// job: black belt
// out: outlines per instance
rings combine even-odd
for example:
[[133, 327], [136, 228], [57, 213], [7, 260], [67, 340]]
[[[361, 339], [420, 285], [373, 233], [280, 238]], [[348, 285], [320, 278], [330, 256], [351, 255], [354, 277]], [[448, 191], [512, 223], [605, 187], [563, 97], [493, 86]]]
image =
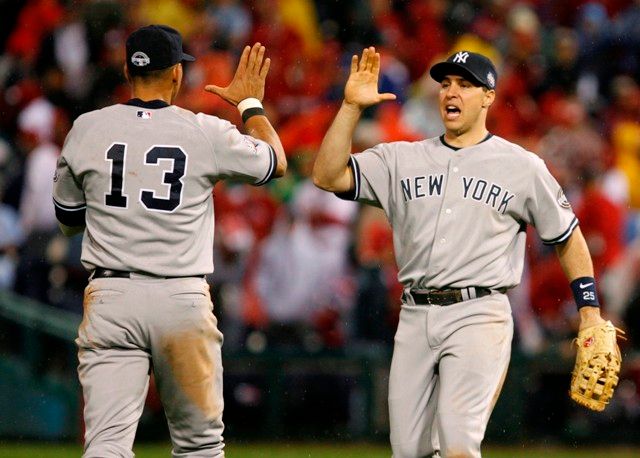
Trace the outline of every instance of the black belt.
[[153, 278], [163, 279], [182, 278], [188, 278], [192, 277], [199, 278], [205, 278], [205, 275], [173, 276], [157, 276], [140, 272], [136, 272], [124, 271], [101, 268], [96, 268], [92, 273], [90, 277], [91, 279], [102, 278], [131, 278], [131, 274], [139, 274]]
[[439, 305], [444, 306], [486, 296], [491, 294], [492, 290], [481, 287], [466, 287], [468, 288], [456, 289], [434, 290], [412, 290], [410, 293], [416, 305]]

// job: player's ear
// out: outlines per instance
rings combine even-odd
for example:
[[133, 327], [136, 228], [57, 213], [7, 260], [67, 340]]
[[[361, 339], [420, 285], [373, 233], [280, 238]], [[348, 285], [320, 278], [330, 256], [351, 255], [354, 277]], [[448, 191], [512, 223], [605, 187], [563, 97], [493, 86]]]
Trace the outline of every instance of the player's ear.
[[126, 81], [130, 84], [132, 83], [130, 75], [128, 71], [128, 69], [126, 63], [123, 66], [123, 71]]
[[181, 63], [177, 63], [177, 64], [173, 66], [172, 73], [172, 78], [175, 84], [176, 83], [180, 83], [182, 79], [182, 65]]
[[495, 99], [495, 90], [485, 90], [482, 105], [483, 108], [489, 108], [493, 103]]

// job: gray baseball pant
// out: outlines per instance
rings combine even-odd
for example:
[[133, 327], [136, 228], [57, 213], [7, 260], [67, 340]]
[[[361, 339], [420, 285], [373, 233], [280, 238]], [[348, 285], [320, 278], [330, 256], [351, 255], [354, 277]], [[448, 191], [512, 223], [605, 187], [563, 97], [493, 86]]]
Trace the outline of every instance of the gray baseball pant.
[[222, 413], [223, 409], [221, 352], [222, 336], [218, 329], [206, 280], [197, 277], [160, 279], [132, 273], [132, 278], [100, 278], [91, 280], [85, 291], [84, 312], [77, 340], [79, 363], [78, 372], [84, 398], [85, 443], [84, 458], [134, 457], [132, 450], [137, 425], [143, 410], [149, 383], [149, 375], [152, 369], [167, 419], [173, 447], [172, 457], [224, 457]]
[[389, 382], [390, 440], [394, 458], [414, 458], [436, 456], [447, 458], [476, 458], [481, 456], [480, 447], [490, 415], [502, 387], [510, 358], [513, 324], [509, 302], [505, 294], [493, 293], [492, 295], [446, 306], [428, 305], [415, 305], [410, 297], [402, 306], [396, 335]]

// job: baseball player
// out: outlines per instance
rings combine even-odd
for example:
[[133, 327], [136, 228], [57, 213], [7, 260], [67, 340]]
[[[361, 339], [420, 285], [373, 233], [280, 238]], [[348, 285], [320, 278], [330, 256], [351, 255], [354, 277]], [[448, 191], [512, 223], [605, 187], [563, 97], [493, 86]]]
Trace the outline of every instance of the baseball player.
[[181, 35], [175, 30], [163, 25], [152, 25], [135, 30], [127, 39], [125, 72], [132, 89], [132, 100], [79, 116], [68, 135], [54, 177], [53, 201], [62, 230], [66, 235], [84, 231], [81, 261], [91, 273], [84, 299], [84, 313], [78, 336], [79, 377], [84, 397], [85, 442], [84, 457], [133, 457], [132, 445], [148, 387], [149, 374], [153, 370], [169, 426], [174, 457], [224, 457], [221, 339], [204, 275], [213, 271], [212, 250], [214, 227], [212, 188], [219, 179], [236, 178], [257, 186], [283, 175], [287, 165], [280, 139], [265, 116], [261, 103], [270, 61], [264, 58], [265, 48], [258, 43], [244, 49], [233, 79], [228, 87], [208, 86], [204, 89], [239, 107], [248, 135], [243, 135], [233, 124], [213, 116], [194, 113], [172, 105], [183, 79], [182, 61], [195, 60], [183, 52]]
[[522, 148], [488, 132], [485, 126], [487, 112], [496, 96], [497, 73], [491, 61], [482, 55], [461, 51], [430, 68], [430, 76], [441, 84], [439, 95], [440, 113], [446, 130], [442, 136], [421, 141], [381, 144], [358, 154], [350, 155], [352, 134], [364, 108], [396, 97], [392, 94], [378, 93], [379, 55], [372, 46], [353, 58], [343, 103], [320, 148], [313, 170], [314, 184], [327, 191], [383, 209], [392, 225], [399, 280], [404, 285], [403, 302], [395, 340], [389, 383], [390, 439], [395, 458], [413, 458], [429, 456], [458, 457], [478, 457], [487, 422], [501, 389], [509, 362], [513, 327], [510, 306], [505, 292], [519, 283], [523, 267], [526, 225], [533, 225], [546, 244], [555, 245], [561, 263], [571, 283], [580, 310], [581, 328], [604, 322], [600, 316], [590, 256], [572, 209], [542, 160]]

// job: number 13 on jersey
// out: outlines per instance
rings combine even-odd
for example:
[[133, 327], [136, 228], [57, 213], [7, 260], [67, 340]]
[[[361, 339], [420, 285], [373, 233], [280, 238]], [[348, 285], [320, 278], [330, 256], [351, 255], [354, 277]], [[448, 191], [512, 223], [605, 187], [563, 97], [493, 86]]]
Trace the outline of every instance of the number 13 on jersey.
[[[168, 197], [158, 197], [154, 190], [140, 189], [140, 201], [145, 208], [151, 211], [173, 212], [180, 204], [182, 199], [183, 181], [187, 166], [187, 155], [179, 146], [152, 146], [144, 155], [144, 164], [148, 166], [158, 166], [161, 160], [172, 160], [172, 168], [164, 172], [162, 184], [168, 187]], [[106, 152], [106, 161], [110, 162], [110, 191], [105, 196], [105, 205], [113, 207], [127, 208], [129, 196], [123, 192], [126, 187], [125, 178], [125, 169], [127, 149], [127, 145], [122, 143], [113, 143]]]

